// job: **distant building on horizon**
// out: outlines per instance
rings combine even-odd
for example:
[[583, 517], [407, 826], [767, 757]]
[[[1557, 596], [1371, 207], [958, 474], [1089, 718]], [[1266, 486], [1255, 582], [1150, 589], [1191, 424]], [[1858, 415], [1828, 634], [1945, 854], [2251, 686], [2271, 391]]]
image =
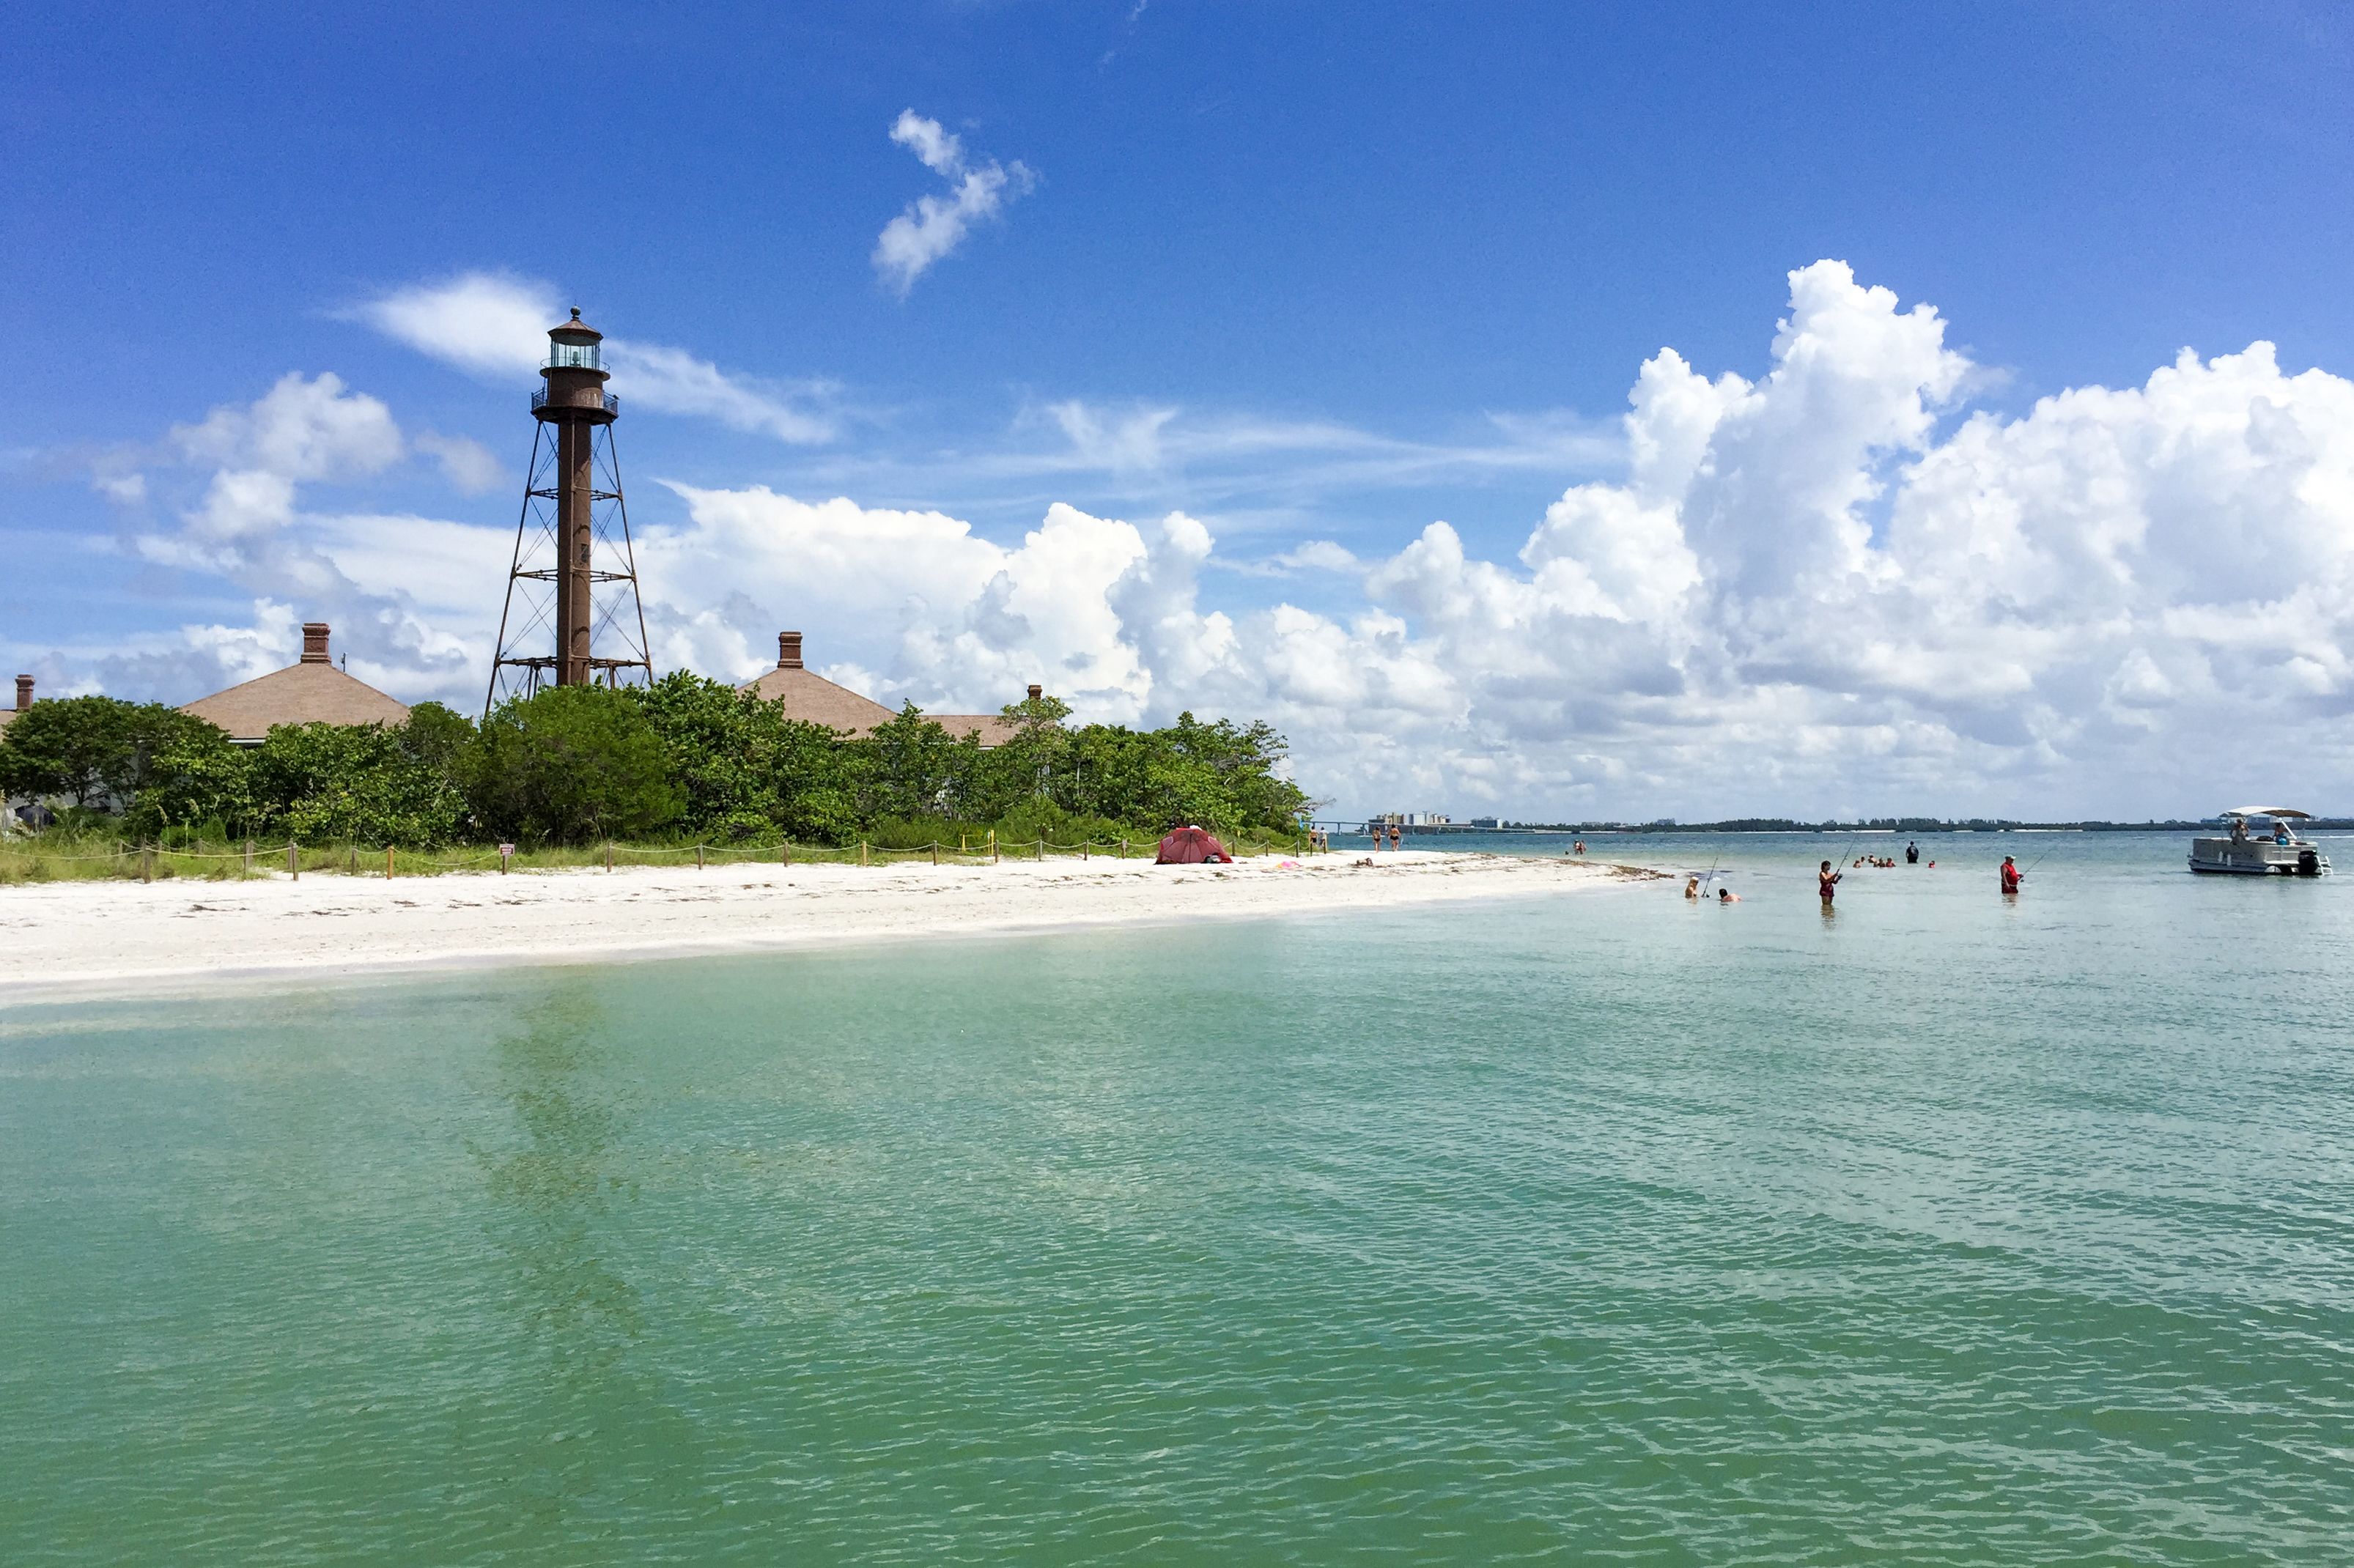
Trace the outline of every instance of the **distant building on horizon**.
[[[330, 626], [323, 622], [306, 622], [303, 627], [303, 649], [298, 662], [182, 705], [181, 711], [213, 723], [227, 732], [233, 745], [258, 747], [274, 726], [312, 724], [399, 726], [408, 720], [408, 706], [336, 667], [329, 652]], [[28, 679], [20, 678], [20, 691], [29, 686]]]
[[[779, 658], [777, 667], [738, 686], [766, 701], [782, 703], [787, 717], [824, 726], [862, 736], [897, 716], [894, 710], [815, 673], [804, 665], [802, 632], [782, 630], [779, 635]], [[973, 736], [983, 749], [996, 747], [1013, 737], [1018, 726], [998, 715], [924, 715], [956, 738]], [[1034, 699], [1044, 694], [1041, 685], [1031, 684], [1027, 694]]]
[[1385, 830], [1394, 827], [1403, 830], [1444, 828], [1453, 826], [1452, 819], [1447, 814], [1430, 811], [1392, 811], [1375, 815], [1366, 821], [1364, 831], [1370, 832], [1378, 827]]

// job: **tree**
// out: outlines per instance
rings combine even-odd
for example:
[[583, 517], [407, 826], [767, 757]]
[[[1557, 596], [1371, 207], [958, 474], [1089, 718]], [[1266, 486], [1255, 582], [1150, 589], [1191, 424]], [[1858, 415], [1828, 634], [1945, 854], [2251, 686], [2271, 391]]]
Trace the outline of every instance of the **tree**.
[[906, 819], [957, 816], [966, 787], [977, 772], [981, 750], [974, 736], [951, 737], [938, 721], [928, 719], [911, 701], [894, 717], [851, 745], [866, 761], [864, 816], [870, 821], [881, 817]]
[[287, 835], [300, 842], [348, 842], [426, 849], [458, 838], [467, 815], [465, 800], [448, 773], [429, 756], [446, 763], [463, 754], [451, 747], [460, 738], [433, 713], [418, 730], [414, 712], [410, 723], [400, 726], [315, 724], [274, 726], [253, 755], [249, 772], [254, 819], [250, 832]]
[[462, 787], [470, 753], [477, 738], [474, 722], [440, 703], [429, 701], [411, 706], [407, 723], [396, 731], [401, 749], [408, 758], [450, 783], [453, 789]]
[[663, 749], [666, 775], [683, 792], [679, 824], [700, 837], [724, 841], [758, 837], [773, 831], [778, 803], [775, 780], [759, 756], [780, 717], [778, 710], [751, 694], [684, 671], [667, 675], [648, 687], [625, 689], [647, 719]]
[[663, 742], [634, 695], [610, 688], [583, 685], [549, 687], [528, 698], [512, 700], [493, 712], [482, 726], [470, 773], [469, 800], [481, 824], [494, 834], [521, 842], [575, 843], [645, 834], [669, 824], [684, 809], [686, 792], [670, 778]]
[[141, 839], [161, 839], [168, 829], [198, 830], [214, 823], [226, 834], [246, 830], [253, 819], [249, 751], [234, 746], [219, 727], [202, 723], [182, 728], [164, 741], [150, 762], [145, 780], [126, 810], [126, 824]]
[[130, 807], [150, 782], [158, 758], [170, 750], [227, 739], [218, 727], [163, 704], [138, 705], [96, 695], [42, 701], [17, 715], [0, 736], [0, 785], [8, 794], [38, 797], [71, 796], [77, 806], [119, 810]]

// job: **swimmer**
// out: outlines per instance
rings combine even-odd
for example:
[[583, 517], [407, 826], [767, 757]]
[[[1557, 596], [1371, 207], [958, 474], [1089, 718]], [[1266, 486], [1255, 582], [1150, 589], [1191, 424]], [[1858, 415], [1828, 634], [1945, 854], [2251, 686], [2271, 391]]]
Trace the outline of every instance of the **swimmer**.
[[1733, 894], [1728, 887], [1720, 886], [1717, 893], [1718, 903], [1723, 906], [1742, 901], [1739, 895]]

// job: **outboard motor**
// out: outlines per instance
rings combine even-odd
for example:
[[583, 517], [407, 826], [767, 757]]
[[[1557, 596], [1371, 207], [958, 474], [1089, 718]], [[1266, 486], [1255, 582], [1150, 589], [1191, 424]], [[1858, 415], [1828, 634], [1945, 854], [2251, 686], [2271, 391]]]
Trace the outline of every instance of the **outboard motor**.
[[2299, 852], [2296, 867], [2297, 874], [2303, 876], [2317, 876], [2319, 873], [2319, 856], [2317, 849], [2306, 848]]

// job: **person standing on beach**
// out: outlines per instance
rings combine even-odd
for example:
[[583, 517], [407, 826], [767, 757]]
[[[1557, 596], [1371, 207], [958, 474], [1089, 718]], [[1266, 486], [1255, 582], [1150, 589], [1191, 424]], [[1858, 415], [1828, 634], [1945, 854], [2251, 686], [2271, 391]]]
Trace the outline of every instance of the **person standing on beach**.
[[1829, 909], [1834, 903], [1836, 885], [1841, 880], [1842, 874], [1833, 871], [1831, 861], [1825, 860], [1820, 863], [1819, 874], [1819, 888], [1820, 900], [1825, 908]]
[[2014, 897], [2020, 893], [2020, 885], [2023, 873], [2018, 868], [2012, 856], [2007, 854], [2004, 858], [1999, 872], [2000, 891], [2004, 896]]

